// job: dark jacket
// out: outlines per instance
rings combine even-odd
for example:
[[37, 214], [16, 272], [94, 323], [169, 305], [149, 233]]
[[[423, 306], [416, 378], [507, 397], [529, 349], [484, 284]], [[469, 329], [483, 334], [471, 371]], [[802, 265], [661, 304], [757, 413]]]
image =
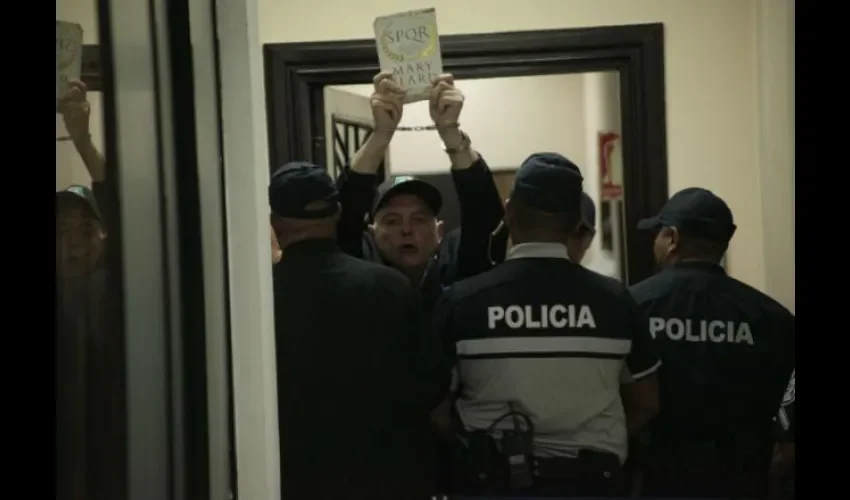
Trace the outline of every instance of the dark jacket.
[[767, 474], [774, 442], [773, 421], [795, 363], [795, 319], [791, 312], [763, 293], [729, 276], [719, 264], [685, 260], [668, 266], [659, 273], [631, 288], [632, 295], [649, 318], [649, 327], [663, 364], [659, 372], [660, 412], [647, 428], [650, 442], [644, 474], [644, 493], [648, 496], [698, 496], [704, 498], [762, 498], [767, 488]]
[[762, 442], [770, 453], [773, 441], [773, 421], [795, 364], [795, 318], [787, 309], [763, 293], [727, 275], [723, 268], [713, 263], [691, 261], [674, 264], [631, 288], [634, 298], [647, 316], [663, 366], [659, 373], [661, 411], [651, 426], [655, 437], [663, 437], [678, 443], [686, 440], [707, 441]]
[[[480, 159], [466, 170], [451, 170], [461, 209], [461, 228], [446, 235], [439, 250], [429, 264], [420, 286], [423, 304], [426, 311], [430, 311], [444, 288], [456, 281], [479, 274], [493, 267], [493, 262], [498, 263], [504, 260], [508, 233], [502, 232], [491, 240], [491, 233], [504, 218], [504, 207], [491, 173], [484, 159]], [[377, 193], [377, 176], [358, 173], [346, 168], [337, 181], [343, 208], [339, 225], [338, 240], [341, 248], [348, 254], [371, 261], [387, 264], [382, 258], [372, 237], [366, 230], [366, 221]]]
[[389, 498], [405, 498], [403, 490], [428, 488], [434, 446], [428, 414], [447, 394], [451, 371], [443, 360], [440, 344], [427, 328], [417, 293], [400, 272], [344, 254], [332, 240], [311, 240], [288, 246], [274, 272], [274, 285], [282, 478], [283, 491], [295, 498], [346, 498], [353, 490], [377, 495], [380, 489], [393, 494]]

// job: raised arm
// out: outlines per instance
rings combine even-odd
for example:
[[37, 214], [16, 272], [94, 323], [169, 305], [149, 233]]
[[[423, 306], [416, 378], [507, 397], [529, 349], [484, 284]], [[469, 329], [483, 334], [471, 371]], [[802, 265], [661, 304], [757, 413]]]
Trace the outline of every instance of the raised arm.
[[91, 177], [93, 182], [100, 182], [105, 180], [106, 176], [104, 157], [98, 150], [92, 141], [89, 125], [90, 119], [90, 105], [86, 98], [87, 89], [84, 83], [80, 81], [72, 81], [69, 86], [69, 90], [60, 100], [59, 110], [63, 117], [65, 125], [75, 147]]
[[507, 232], [502, 232], [495, 236], [491, 235], [504, 218], [504, 208], [492, 175], [486, 163], [472, 147], [471, 140], [460, 128], [460, 116], [464, 102], [464, 95], [455, 87], [452, 75], [444, 74], [439, 77], [432, 90], [429, 107], [431, 116], [451, 161], [451, 170], [461, 209], [461, 224], [460, 243], [453, 257], [452, 275], [444, 277], [444, 282], [450, 282], [473, 276], [487, 270], [504, 259], [507, 245]]
[[370, 99], [374, 123], [374, 131], [367, 141], [356, 153], [350, 166], [344, 169], [337, 180], [342, 210], [337, 232], [338, 243], [345, 252], [356, 257], [363, 257], [363, 235], [376, 193], [378, 181], [377, 174], [402, 115], [404, 92], [392, 80], [392, 74], [388, 72], [381, 72], [373, 79], [375, 90]]
[[92, 191], [102, 218], [101, 223], [107, 228], [111, 227], [106, 219], [110, 217], [117, 205], [115, 198], [116, 194], [106, 186], [106, 169], [104, 157], [94, 144], [90, 131], [90, 117], [91, 111], [90, 104], [87, 99], [87, 87], [82, 81], [72, 81], [69, 86], [69, 90], [60, 100], [59, 110], [62, 115], [66, 129], [92, 180]]

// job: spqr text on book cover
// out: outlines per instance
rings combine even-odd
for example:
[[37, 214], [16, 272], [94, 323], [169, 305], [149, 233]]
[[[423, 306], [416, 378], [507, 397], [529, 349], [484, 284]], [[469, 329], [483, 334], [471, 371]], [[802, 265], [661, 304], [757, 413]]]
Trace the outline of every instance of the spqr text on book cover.
[[392, 71], [394, 81], [407, 91], [405, 102], [413, 102], [428, 99], [430, 85], [442, 72], [442, 62], [435, 8], [427, 8], [375, 18], [374, 27], [380, 67], [382, 71]]

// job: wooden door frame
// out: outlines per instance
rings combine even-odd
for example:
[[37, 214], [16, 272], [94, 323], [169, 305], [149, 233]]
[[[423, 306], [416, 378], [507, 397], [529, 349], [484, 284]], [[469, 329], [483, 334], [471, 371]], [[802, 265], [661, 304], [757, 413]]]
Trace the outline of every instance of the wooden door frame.
[[[657, 213], [668, 198], [663, 24], [655, 24], [441, 36], [443, 68], [460, 79], [487, 78], [610, 71], [619, 72], [620, 88], [625, 202], [627, 215], [625, 236], [629, 250], [628, 257], [627, 281], [634, 284], [654, 273], [651, 236], [636, 229], [638, 220]], [[374, 39], [296, 43], [266, 44], [264, 48], [270, 169], [296, 159], [326, 165], [323, 89], [326, 85], [360, 84], [370, 82], [379, 69]]]

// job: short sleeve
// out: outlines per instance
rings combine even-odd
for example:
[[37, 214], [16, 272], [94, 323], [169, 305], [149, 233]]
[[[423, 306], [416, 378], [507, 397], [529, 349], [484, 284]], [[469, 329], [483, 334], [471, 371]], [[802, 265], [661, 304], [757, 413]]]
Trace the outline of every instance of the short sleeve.
[[657, 371], [661, 365], [661, 361], [657, 353], [649, 328], [649, 320], [637, 305], [631, 295], [627, 293], [626, 300], [627, 306], [630, 311], [631, 349], [626, 358], [627, 374], [621, 376], [621, 383], [627, 383], [639, 380]]

